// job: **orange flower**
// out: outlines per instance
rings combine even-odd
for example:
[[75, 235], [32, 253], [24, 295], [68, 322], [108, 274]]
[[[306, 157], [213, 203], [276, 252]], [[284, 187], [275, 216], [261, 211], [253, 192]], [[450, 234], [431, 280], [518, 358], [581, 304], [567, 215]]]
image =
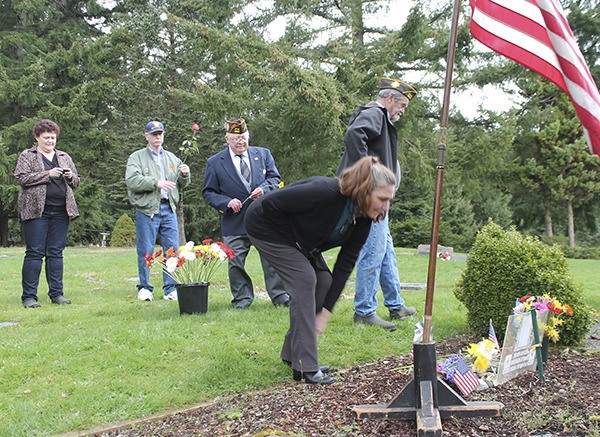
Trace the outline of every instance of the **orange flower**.
[[573, 316], [574, 313], [572, 309], [569, 304], [565, 304], [564, 307], [565, 307], [565, 311], [569, 316]]

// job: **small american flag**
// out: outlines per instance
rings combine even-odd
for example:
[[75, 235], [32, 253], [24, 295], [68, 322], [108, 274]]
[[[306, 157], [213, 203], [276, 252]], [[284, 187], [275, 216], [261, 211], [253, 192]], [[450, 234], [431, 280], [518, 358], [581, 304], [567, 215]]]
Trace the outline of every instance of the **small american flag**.
[[499, 343], [494, 330], [491, 319], [490, 318], [489, 329], [489, 337], [488, 335], [489, 340], [493, 343], [495, 348], [500, 349]]
[[456, 368], [453, 377], [453, 382], [459, 389], [463, 396], [468, 396], [479, 384], [479, 380], [475, 374], [469, 368], [462, 357], [459, 357], [456, 364]]

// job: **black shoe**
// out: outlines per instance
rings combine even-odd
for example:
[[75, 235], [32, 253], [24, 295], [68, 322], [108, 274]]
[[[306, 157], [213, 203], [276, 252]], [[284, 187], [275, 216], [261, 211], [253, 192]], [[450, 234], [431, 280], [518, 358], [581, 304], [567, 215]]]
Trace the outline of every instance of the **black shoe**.
[[51, 299], [52, 303], [60, 305], [71, 304], [71, 301], [63, 296], [64, 295], [60, 295]]
[[41, 305], [35, 299], [29, 298], [27, 299], [25, 299], [22, 303], [25, 308], [39, 308]]
[[[326, 374], [330, 372], [330, 366], [326, 365], [320, 365], [319, 368], [322, 373]], [[294, 380], [299, 381], [301, 380], [300, 372], [298, 371], [294, 371]], [[282, 359], [283, 363], [290, 367], [291, 367], [292, 363], [288, 361]], [[295, 373], [298, 372], [297, 374]]]
[[303, 372], [293, 369], [293, 380], [298, 381], [304, 380], [308, 384], [314, 384], [325, 385], [333, 383], [334, 381], [333, 377], [326, 375], [321, 371], [313, 372]]

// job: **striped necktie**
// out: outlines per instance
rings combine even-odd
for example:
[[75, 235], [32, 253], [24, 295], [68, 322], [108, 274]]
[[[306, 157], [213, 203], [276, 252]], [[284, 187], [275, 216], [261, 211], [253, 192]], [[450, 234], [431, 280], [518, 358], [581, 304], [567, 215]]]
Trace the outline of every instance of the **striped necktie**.
[[250, 182], [250, 170], [243, 158], [243, 155], [239, 154], [241, 155], [237, 155], [240, 159], [240, 171], [242, 175], [246, 180], [248, 182]]

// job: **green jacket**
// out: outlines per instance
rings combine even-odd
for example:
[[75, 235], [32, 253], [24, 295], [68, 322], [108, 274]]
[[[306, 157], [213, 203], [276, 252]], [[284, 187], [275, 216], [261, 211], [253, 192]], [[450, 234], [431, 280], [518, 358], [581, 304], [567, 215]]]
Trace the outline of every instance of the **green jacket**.
[[[160, 179], [160, 168], [153, 159], [149, 147], [146, 147], [131, 154], [128, 160], [125, 176], [129, 199], [132, 205], [138, 210], [150, 216], [158, 213], [160, 206], [161, 190], [155, 186]], [[162, 158], [167, 180], [169, 180], [177, 183], [176, 187], [169, 192], [169, 199], [172, 210], [175, 211], [177, 203], [179, 202], [179, 189], [183, 188], [190, 184], [191, 180], [190, 173], [186, 176], [180, 173], [178, 169], [182, 161], [172, 153], [163, 148]]]

